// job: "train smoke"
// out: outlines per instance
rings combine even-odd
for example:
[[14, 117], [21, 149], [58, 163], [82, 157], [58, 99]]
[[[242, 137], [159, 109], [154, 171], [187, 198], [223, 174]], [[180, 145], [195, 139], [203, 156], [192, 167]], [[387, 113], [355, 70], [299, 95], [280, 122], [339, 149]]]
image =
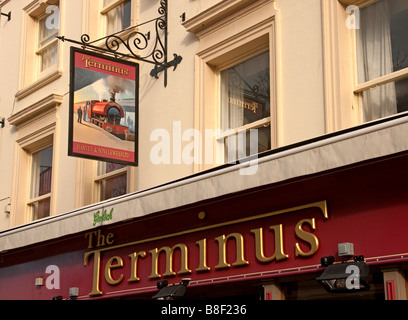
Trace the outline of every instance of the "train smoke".
[[133, 81], [122, 78], [111, 76], [110, 76], [105, 79], [106, 88], [107, 87], [111, 97], [111, 100], [115, 101], [115, 95], [119, 93], [123, 93], [127, 91], [130, 92], [134, 91], [135, 87], [134, 88], [134, 83]]
[[[97, 93], [98, 97], [98, 100], [101, 101], [104, 99], [104, 95], [106, 94], [106, 90], [105, 83], [104, 79], [99, 79], [99, 80], [93, 83], [92, 86], [93, 91]], [[91, 98], [94, 99], [96, 98]]]

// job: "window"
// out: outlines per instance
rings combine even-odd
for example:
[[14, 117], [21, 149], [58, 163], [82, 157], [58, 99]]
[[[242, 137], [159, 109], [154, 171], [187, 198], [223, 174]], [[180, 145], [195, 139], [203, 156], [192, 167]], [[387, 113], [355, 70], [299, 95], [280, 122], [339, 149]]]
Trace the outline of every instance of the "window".
[[126, 194], [128, 189], [127, 184], [128, 172], [127, 166], [123, 165], [105, 162], [99, 162], [98, 169], [98, 176], [95, 182], [98, 184], [97, 191], [98, 194], [97, 197], [101, 201], [120, 196]]
[[19, 100], [27, 96], [62, 76], [62, 60], [60, 57], [62, 48], [60, 42], [56, 37], [60, 32], [63, 33], [62, 26], [60, 23], [61, 15], [60, 4], [58, 0], [34, 0], [23, 9], [22, 20], [22, 39], [20, 57], [20, 65], [19, 90], [16, 95]]
[[[42, 72], [53, 66], [57, 64], [58, 44], [58, 40], [56, 37], [58, 34], [58, 28], [55, 27], [55, 24], [50, 23], [51, 14], [46, 14], [39, 19], [38, 23], [39, 27], [38, 38], [38, 47], [36, 53], [39, 58], [39, 68], [40, 72]], [[56, 5], [55, 8], [59, 8]]]
[[404, 0], [381, 0], [360, 9], [360, 29], [356, 31], [357, 47], [357, 61], [358, 85], [355, 92], [360, 95], [363, 117], [363, 121], [369, 121], [392, 115], [401, 112], [408, 111], [408, 38], [406, 34], [408, 27], [408, 2]]
[[[231, 3], [222, 1], [186, 21], [183, 25], [190, 32], [194, 33], [201, 40], [196, 59], [195, 92], [195, 128], [203, 135], [207, 130], [216, 132], [214, 139], [214, 147], [208, 150], [206, 143], [205, 150], [200, 154], [201, 160], [196, 162], [195, 171], [202, 171], [227, 162], [232, 163], [244, 157], [277, 147], [278, 141], [278, 113], [277, 80], [278, 56], [276, 48], [275, 10], [274, 1], [256, 1], [238, 0]], [[208, 154], [213, 156], [212, 162]]]
[[57, 194], [54, 189], [58, 183], [58, 166], [56, 167], [54, 161], [54, 154], [58, 153], [59, 145], [55, 140], [58, 120], [58, 110], [63, 100], [63, 96], [51, 94], [45, 98], [12, 115], [9, 119], [9, 123], [16, 127], [16, 141], [14, 158], [13, 177], [13, 182], [11, 198], [10, 222], [12, 227], [23, 224], [39, 219], [54, 215], [58, 212], [57, 204], [59, 203]]
[[[101, 39], [107, 36], [126, 30], [135, 25], [135, 22], [137, 18], [137, 2], [134, 0], [83, 0], [83, 17], [84, 21], [82, 33], [84, 34], [88, 34], [92, 40]], [[94, 43], [99, 46], [106, 46], [105, 40], [99, 42]], [[134, 29], [132, 29], [123, 32], [130, 32]], [[125, 37], [125, 35], [121, 33], [121, 37]]]
[[271, 149], [270, 114], [270, 74], [269, 51], [268, 51], [229, 68], [221, 72], [221, 125], [223, 133], [218, 139], [218, 142], [225, 144], [225, 159], [229, 161], [238, 159], [244, 157], [260, 152]]
[[52, 173], [53, 147], [51, 146], [32, 154], [31, 186], [30, 199], [28, 204], [31, 208], [31, 220], [36, 220], [50, 216], [50, 207], [51, 193]]
[[130, 0], [123, 1], [113, 0], [103, 0], [103, 6], [102, 13], [106, 19], [106, 33], [109, 35], [123, 30], [131, 26], [131, 13], [132, 1]]

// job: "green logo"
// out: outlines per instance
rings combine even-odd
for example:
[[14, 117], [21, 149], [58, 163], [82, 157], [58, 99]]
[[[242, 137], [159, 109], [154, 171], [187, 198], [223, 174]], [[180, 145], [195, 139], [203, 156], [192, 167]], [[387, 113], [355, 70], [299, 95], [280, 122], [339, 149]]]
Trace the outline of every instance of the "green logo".
[[94, 226], [98, 223], [102, 223], [103, 221], [107, 221], [112, 220], [112, 217], [114, 209], [113, 207], [110, 211], [110, 213], [108, 214], [106, 209], [104, 210], [103, 211], [101, 216], [100, 214], [100, 210], [99, 210], [95, 213], [94, 214], [94, 221], [93, 226]]

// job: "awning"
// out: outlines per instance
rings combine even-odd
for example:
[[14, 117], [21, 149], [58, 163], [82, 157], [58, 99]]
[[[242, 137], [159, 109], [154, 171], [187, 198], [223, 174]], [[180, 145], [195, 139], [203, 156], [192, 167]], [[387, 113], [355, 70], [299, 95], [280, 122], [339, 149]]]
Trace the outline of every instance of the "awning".
[[263, 186], [269, 185], [291, 179], [314, 174], [382, 157], [389, 156], [408, 150], [408, 119], [407, 114], [403, 114], [317, 138], [273, 151], [256, 159], [249, 160], [230, 166], [223, 166], [218, 170], [213, 170], [189, 177], [154, 188], [129, 194], [113, 199], [20, 226], [0, 233], [0, 252], [18, 248], [78, 233], [105, 225], [113, 224], [159, 212]]

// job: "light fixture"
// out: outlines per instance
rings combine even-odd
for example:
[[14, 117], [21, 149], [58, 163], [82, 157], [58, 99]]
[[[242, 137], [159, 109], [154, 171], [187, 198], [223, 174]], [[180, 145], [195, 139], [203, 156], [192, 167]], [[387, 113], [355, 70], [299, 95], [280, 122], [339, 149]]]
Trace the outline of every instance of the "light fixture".
[[166, 280], [161, 280], [163, 281], [158, 281], [157, 284], [157, 288], [160, 290], [168, 286], [168, 281]]
[[328, 266], [333, 264], [335, 260], [334, 256], [329, 256], [325, 257], [322, 257], [321, 260], [321, 265], [324, 267], [328, 267]]
[[178, 300], [183, 298], [186, 292], [186, 288], [188, 285], [191, 279], [189, 278], [182, 279], [182, 280], [180, 284], [174, 284], [170, 286], [168, 286], [168, 282], [166, 280], [157, 282], [157, 286], [160, 291], [154, 296], [151, 298], [158, 300]]
[[[358, 291], [368, 290], [370, 288], [368, 279], [369, 275], [369, 266], [364, 261], [364, 256], [356, 256], [352, 262], [344, 262], [337, 264], [333, 264], [333, 262], [327, 265], [321, 265], [326, 267], [326, 268], [322, 275], [316, 279], [329, 293], [352, 293]], [[328, 257], [325, 257], [320, 260], [325, 263]]]
[[44, 282], [44, 281], [42, 277], [37, 277], [39, 278], [35, 278], [35, 286], [39, 287], [43, 286]]
[[352, 257], [354, 254], [354, 245], [355, 244], [346, 242], [344, 243], [339, 243], [338, 246], [338, 255], [341, 257]]
[[77, 287], [73, 287], [69, 288], [69, 299], [72, 300], [76, 300], [79, 295], [79, 288]]

